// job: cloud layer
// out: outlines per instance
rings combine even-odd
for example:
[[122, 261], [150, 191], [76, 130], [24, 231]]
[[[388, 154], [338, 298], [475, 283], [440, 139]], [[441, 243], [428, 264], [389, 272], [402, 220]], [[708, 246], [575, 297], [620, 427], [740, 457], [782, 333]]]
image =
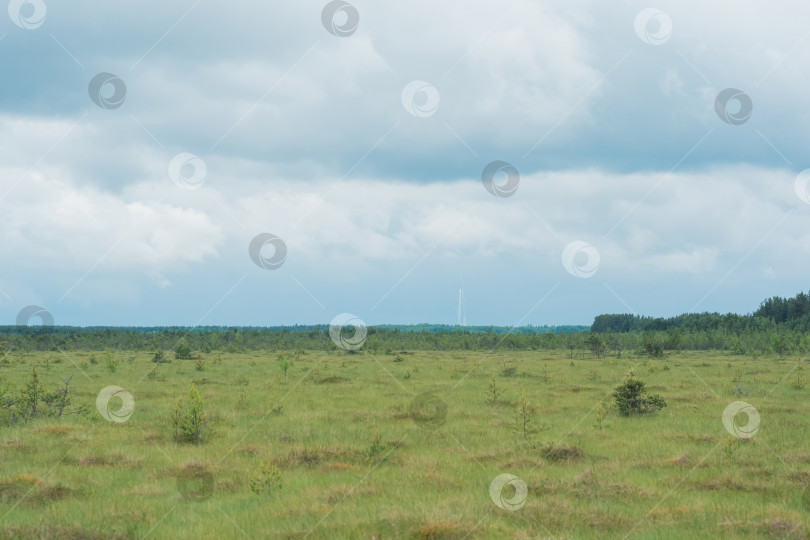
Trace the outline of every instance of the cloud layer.
[[[335, 313], [353, 311], [370, 322], [454, 322], [457, 290], [463, 281], [470, 324], [586, 323], [605, 310], [668, 315], [694, 309], [751, 311], [764, 296], [793, 293], [804, 287], [801, 276], [810, 245], [808, 207], [793, 190], [807, 144], [804, 67], [810, 54], [801, 15], [810, 9], [800, 1], [765, 7], [723, 1], [699, 6], [676, 3], [660, 6], [665, 18], [638, 19], [644, 6], [631, 3], [610, 6], [591, 0], [500, 3], [496, 2], [384, 5], [355, 2], [361, 23], [350, 37], [333, 37], [321, 23], [324, 2], [232, 3], [228, 8], [197, 3], [119, 2], [114, 6], [81, 0], [68, 6], [50, 2], [41, 26], [25, 30], [9, 18], [0, 27], [0, 55], [9, 83], [0, 87], [0, 217], [5, 265], [0, 272], [0, 307], [8, 321], [26, 304], [42, 304], [64, 324], [269, 324], [329, 321]], [[251, 238], [264, 231], [279, 235], [288, 246], [288, 259], [279, 271], [261, 271], [246, 254]], [[481, 170], [493, 160], [505, 160], [521, 172], [520, 188], [512, 198], [492, 197], [480, 183]], [[169, 179], [169, 162], [182, 151], [198, 155], [208, 170], [201, 189], [186, 191]], [[88, 94], [88, 82], [101, 71], [116, 74], [127, 87], [122, 106], [101, 109]], [[599, 253], [598, 271], [586, 280], [567, 272], [561, 257], [566, 245], [585, 241]], [[739, 88], [754, 104], [750, 119], [733, 126], [716, 113], [716, 96], [726, 88]], [[724, 112], [736, 114], [733, 99]]]

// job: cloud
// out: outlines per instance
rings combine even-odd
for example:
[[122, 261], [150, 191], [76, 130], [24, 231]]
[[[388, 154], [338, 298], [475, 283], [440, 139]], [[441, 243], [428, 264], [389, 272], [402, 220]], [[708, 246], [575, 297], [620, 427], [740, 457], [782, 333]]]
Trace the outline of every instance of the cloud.
[[[0, 301], [58, 303], [78, 321], [115, 314], [125, 304], [136, 322], [171, 316], [192, 321], [228, 293], [233, 305], [221, 301], [223, 320], [330, 320], [321, 306], [372, 311], [382, 320], [422, 321], [445, 313], [437, 305], [464, 275], [473, 319], [478, 299], [482, 321], [515, 322], [559, 280], [561, 284], [531, 322], [587, 320], [595, 311], [616, 309], [680, 312], [713, 288], [704, 305], [738, 310], [774, 293], [793, 294], [803, 275], [802, 261], [810, 249], [806, 206], [794, 195], [792, 183], [808, 144], [805, 88], [810, 50], [802, 45], [809, 6], [796, 0], [773, 6], [745, 6], [726, 0], [701, 5], [682, 3], [661, 6], [673, 21], [672, 36], [660, 47], [642, 42], [633, 30], [638, 7], [586, 0], [503, 3], [494, 1], [390, 4], [355, 2], [362, 22], [351, 38], [332, 37], [321, 25], [323, 2], [310, 0], [284, 6], [252, 3], [167, 5], [151, 0], [105, 5], [79, 0], [68, 7], [52, 4], [43, 27], [26, 31], [8, 22], [0, 53], [8, 83], [0, 87], [0, 133], [9, 143], [0, 147], [0, 248], [10, 263], [0, 274]], [[246, 256], [248, 242], [261, 231], [280, 235], [289, 247], [288, 262], [276, 273], [259, 272]], [[515, 197], [494, 199], [480, 185], [481, 170], [492, 160], [509, 160], [523, 175]], [[559, 260], [565, 244], [585, 240], [600, 252], [601, 266], [592, 279], [572, 281]], [[168, 179], [168, 163], [180, 152], [194, 153], [206, 162], [208, 175], [200, 191], [181, 191]], [[88, 96], [88, 82], [99, 72], [113, 72], [127, 83], [126, 101], [118, 110], [99, 109]], [[725, 88], [738, 88], [752, 97], [754, 115], [743, 125], [725, 124], [715, 113], [715, 97]], [[431, 83], [440, 97], [436, 113], [422, 119], [408, 113], [401, 102], [401, 91], [414, 79]]]
[[[165, 203], [156, 196], [140, 201], [132, 201], [89, 187], [79, 187], [54, 170], [37, 171], [21, 176], [22, 180], [9, 195], [14, 201], [0, 217], [0, 225], [6, 233], [0, 239], [0, 248], [18, 268], [48, 269], [62, 273], [93, 267], [123, 271], [140, 270], [145, 271], [176, 270], [218, 255], [217, 248], [223, 241], [222, 230], [202, 212]], [[3, 177], [16, 179], [17, 170]]]
[[[794, 193], [792, 172], [736, 165], [700, 174], [682, 173], [609, 174], [593, 170], [549, 172], [523, 175], [517, 195], [506, 199], [493, 198], [476, 179], [419, 184], [368, 179], [346, 180], [332, 179], [302, 183], [280, 178], [268, 183], [225, 176], [195, 192], [182, 191], [169, 181], [137, 183], [118, 195], [79, 185], [50, 169], [29, 174], [9, 194], [16, 202], [1, 218], [5, 233], [1, 247], [16, 260], [49, 267], [82, 266], [101, 257], [101, 268], [169, 272], [182, 271], [220, 259], [222, 248], [264, 231], [279, 235], [288, 243], [291, 259], [313, 267], [328, 263], [352, 271], [387, 262], [414, 261], [433, 249], [441, 256], [483, 261], [508, 254], [528, 259], [539, 255], [553, 261], [567, 242], [582, 239], [596, 246], [611, 263], [603, 267], [632, 275], [636, 272], [703, 273], [715, 269], [723, 254], [744, 255], [787, 215], [794, 234], [775, 233], [762, 248], [772, 253], [806, 251], [808, 243], [802, 222], [805, 206]], [[20, 173], [15, 170], [3, 175], [14, 180]]]
[[[810, 53], [798, 45], [804, 33], [800, 15], [809, 8], [796, 0], [765, 9], [725, 1], [706, 6], [673, 5], [667, 8], [674, 25], [671, 39], [657, 47], [642, 42], [632, 30], [637, 10], [630, 6], [607, 6], [594, 1], [525, 3], [453, 2], [439, 9], [423, 0], [401, 5], [358, 4], [362, 23], [351, 38], [332, 37], [320, 25], [321, 2], [301, 2], [280, 11], [276, 6], [237, 2], [228, 10], [204, 6], [168, 8], [153, 1], [100, 8], [95, 2], [79, 1], [68, 10], [51, 7], [45, 25], [35, 31], [12, 28], [0, 53], [10, 84], [0, 90], [0, 119], [40, 130], [42, 121], [75, 121], [86, 114], [78, 130], [48, 159], [92, 172], [80, 181], [110, 186], [139, 181], [141, 153], [190, 151], [210, 160], [221, 158], [273, 163], [286, 176], [304, 180], [351, 171], [381, 178], [429, 181], [459, 179], [492, 159], [507, 159], [524, 171], [592, 167], [627, 173], [640, 169], [668, 170], [689, 154], [682, 167], [693, 169], [740, 160], [776, 168], [798, 159], [807, 143], [803, 66]], [[714, 97], [727, 87], [740, 88], [754, 100], [754, 116], [745, 126], [726, 126], [714, 115]], [[127, 83], [125, 105], [113, 111], [98, 109], [87, 96], [87, 83], [98, 71], [114, 72]], [[400, 91], [414, 79], [429, 81], [442, 94], [438, 112], [429, 118], [412, 118], [400, 104]], [[113, 158], [122, 175], [113, 181], [102, 166]], [[22, 139], [20, 162], [32, 152]], [[717, 132], [689, 151], [711, 128]]]

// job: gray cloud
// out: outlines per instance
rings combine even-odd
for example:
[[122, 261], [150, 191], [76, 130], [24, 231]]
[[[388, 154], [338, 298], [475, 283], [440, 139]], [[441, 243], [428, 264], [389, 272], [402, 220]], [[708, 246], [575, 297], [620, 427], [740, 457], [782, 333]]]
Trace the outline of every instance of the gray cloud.
[[[701, 5], [663, 4], [673, 23], [671, 37], [658, 47], [641, 41], [633, 28], [640, 6], [584, 0], [504, 3], [470, 2], [386, 4], [355, 2], [362, 19], [357, 32], [343, 39], [327, 33], [320, 22], [324, 2], [200, 4], [125, 1], [107, 5], [81, 0], [68, 5], [49, 1], [45, 24], [26, 31], [6, 20], [0, 27], [0, 57], [7, 83], [0, 87], [0, 161], [0, 214], [3, 226], [2, 247], [14, 264], [0, 274], [1, 306], [13, 312], [17, 302], [48, 304], [75, 322], [127, 321], [192, 318], [208, 295], [218, 298], [246, 271], [245, 289], [270, 293], [288, 311], [264, 313], [238, 291], [219, 316], [273, 322], [329, 319], [300, 283], [336, 312], [366, 313], [365, 320], [428, 320], [443, 313], [436, 303], [448, 289], [451, 321], [454, 288], [464, 274], [470, 300], [482, 306], [481, 321], [509, 324], [520, 318], [523, 300], [563, 279], [547, 309], [530, 322], [588, 322], [583, 313], [625, 309], [605, 283], [640, 312], [677, 312], [692, 308], [682, 298], [700, 299], [736, 264], [740, 265], [704, 303], [705, 307], [741, 309], [776, 291], [791, 295], [800, 284], [800, 260], [809, 250], [805, 207], [791, 191], [807, 141], [805, 15], [810, 9], [796, 0], [771, 7], [724, 1]], [[289, 246], [289, 258], [276, 281], [254, 275], [244, 252], [248, 241], [262, 231], [280, 235]], [[600, 250], [601, 267], [592, 280], [570, 282], [558, 258], [565, 243], [584, 239]], [[505, 160], [523, 173], [519, 191], [509, 200], [492, 198], [477, 181], [485, 164]], [[206, 184], [196, 192], [179, 191], [168, 177], [168, 162], [181, 151], [199, 155], [207, 164]], [[115, 73], [127, 83], [126, 102], [114, 111], [97, 107], [88, 96], [88, 83], [99, 72]], [[739, 127], [722, 122], [715, 112], [715, 97], [726, 88], [741, 88], [754, 102], [751, 119]], [[438, 108], [422, 119], [402, 105], [402, 90], [414, 79], [431, 83], [440, 97]], [[663, 280], [679, 291], [677, 299], [655, 290]], [[409, 276], [370, 314], [369, 310], [407, 272]], [[493, 283], [505, 283], [500, 296], [483, 291]], [[116, 312], [126, 305], [135, 319], [126, 321]], [[775, 231], [747, 257], [765, 232]], [[83, 279], [92, 263], [113, 248]]]

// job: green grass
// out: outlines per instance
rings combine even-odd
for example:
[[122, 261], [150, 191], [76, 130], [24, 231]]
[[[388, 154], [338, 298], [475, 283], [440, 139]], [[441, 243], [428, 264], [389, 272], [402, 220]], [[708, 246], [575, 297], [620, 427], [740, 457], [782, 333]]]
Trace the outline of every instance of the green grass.
[[[86, 364], [90, 353], [36, 353], [0, 366], [0, 387], [15, 394], [35, 364], [48, 388], [56, 388], [62, 378], [74, 374], [72, 408], [85, 407], [87, 412], [0, 427], [0, 537], [83, 538], [600, 538], [809, 538], [803, 492], [810, 479], [810, 390], [791, 387], [800, 358], [744, 358], [715, 353], [684, 353], [653, 361], [618, 359], [567, 358], [567, 353], [399, 352], [389, 355], [307, 352], [291, 366], [286, 383], [275, 354], [208, 354], [202, 372], [191, 359], [156, 366], [147, 353], [117, 352], [117, 372], [110, 373], [100, 352], [97, 365]], [[174, 442], [171, 416], [173, 406], [192, 382], [202, 391], [211, 423], [207, 440], [200, 446]], [[628, 418], [618, 416], [608, 395], [629, 371], [632, 362], [635, 375], [669, 404], [656, 415]], [[726, 406], [737, 399], [754, 405], [762, 416], [758, 434], [751, 440], [734, 439], [720, 420]], [[95, 409], [96, 394], [112, 384], [132, 392], [136, 410], [124, 424], [108, 423]], [[501, 473], [515, 474], [529, 486], [526, 504], [517, 511], [500, 510], [488, 496], [490, 481]], [[446, 418], [431, 430], [412, 420], [410, 406], [416, 396], [430, 391], [447, 405]], [[521, 390], [535, 409], [535, 433], [526, 440], [515, 428]], [[280, 469], [282, 485], [259, 495], [250, 490], [265, 461]], [[502, 394], [496, 405], [487, 404], [487, 390], [493, 375]], [[603, 400], [612, 407], [599, 430], [593, 410]], [[518, 370], [515, 377], [501, 377], [504, 362]]]

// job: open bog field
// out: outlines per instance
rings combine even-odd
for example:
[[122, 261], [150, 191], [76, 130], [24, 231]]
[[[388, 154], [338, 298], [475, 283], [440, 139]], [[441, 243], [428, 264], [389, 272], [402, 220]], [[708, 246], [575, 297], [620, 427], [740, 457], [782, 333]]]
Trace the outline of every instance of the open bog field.
[[[718, 353], [679, 353], [662, 359], [568, 358], [568, 352], [395, 352], [391, 354], [305, 352], [293, 359], [285, 378], [275, 351], [264, 354], [207, 354], [202, 362], [181, 359], [154, 365], [151, 353], [113, 352], [114, 373], [102, 351], [91, 364], [90, 353], [39, 353], [8, 357], [0, 372], [3, 394], [10, 399], [29, 381], [34, 364], [45, 389], [55, 391], [69, 375], [72, 401], [59, 421], [52, 416], [11, 423], [7, 415], [0, 430], [0, 537], [9, 538], [460, 538], [808, 538], [807, 509], [802, 496], [810, 477], [810, 406], [800, 357], [734, 357]], [[668, 404], [657, 414], [632, 417], [618, 416], [610, 393], [631, 371]], [[190, 382], [201, 392], [206, 426], [202, 443], [177, 442], [172, 417], [176, 402], [188, 396]], [[98, 393], [108, 386], [121, 387], [132, 396], [133, 414], [114, 416], [124, 401], [118, 392], [103, 409], [114, 421], [104, 419], [97, 406]], [[722, 423], [725, 408], [734, 401], [748, 402], [759, 414], [737, 414], [738, 437]], [[515, 475], [502, 489], [490, 493], [493, 480], [504, 474]], [[599, 427], [600, 402], [609, 407]]]

